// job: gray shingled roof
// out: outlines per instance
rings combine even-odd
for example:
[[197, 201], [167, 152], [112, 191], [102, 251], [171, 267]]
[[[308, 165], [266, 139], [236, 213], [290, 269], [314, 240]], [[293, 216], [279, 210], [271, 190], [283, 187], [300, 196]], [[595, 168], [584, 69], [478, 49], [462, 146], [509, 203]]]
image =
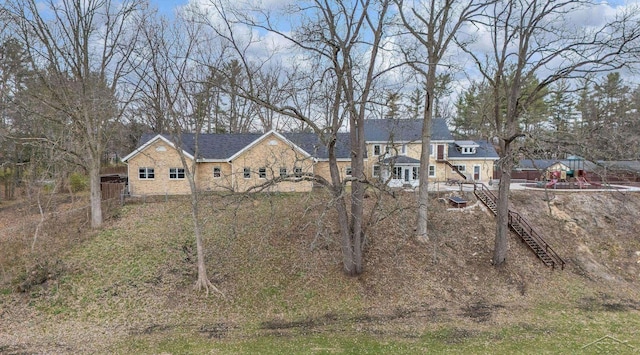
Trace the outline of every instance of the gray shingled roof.
[[[321, 159], [328, 159], [328, 152], [327, 147], [323, 144], [315, 133], [282, 133], [282, 135], [290, 141], [298, 146], [312, 156]], [[350, 152], [351, 151], [350, 144], [350, 137], [349, 133], [343, 133], [337, 133], [337, 139], [335, 152], [338, 159], [347, 159], [351, 157]]]
[[516, 167], [525, 170], [544, 170], [556, 163], [561, 163], [565, 165], [571, 169], [582, 169], [590, 171], [594, 171], [597, 167], [594, 163], [589, 161], [576, 159], [553, 160], [545, 159], [521, 159]]
[[[366, 141], [373, 142], [408, 142], [421, 141], [421, 137], [423, 122], [422, 120], [404, 119], [369, 119], [365, 121], [364, 128]], [[445, 120], [437, 118], [432, 120], [431, 135], [431, 140], [438, 141], [453, 141], [454, 139], [450, 132]]]
[[454, 143], [449, 144], [448, 155], [449, 158], [499, 158], [499, 156], [491, 143], [487, 141], [473, 141], [478, 144], [475, 154], [462, 154], [457, 148], [456, 144]]
[[563, 163], [559, 160], [539, 159], [521, 159], [516, 167], [525, 170], [544, 170], [553, 165], [557, 163]]
[[[228, 159], [264, 135], [260, 133], [241, 133], [237, 134], [199, 134], [199, 159], [205, 159], [224, 160]], [[328, 159], [328, 151], [315, 133], [282, 133], [283, 136], [314, 157], [320, 159]], [[350, 141], [348, 133], [339, 133], [336, 148], [336, 155], [338, 159], [350, 158]], [[195, 134], [187, 133], [181, 135], [183, 149], [189, 154], [194, 155], [195, 145]], [[157, 134], [144, 134], [141, 139], [140, 146], [157, 136]], [[172, 140], [171, 135], [162, 135], [171, 142]]]
[[606, 161], [601, 160], [597, 161], [598, 165], [608, 168], [607, 169], [623, 171], [632, 172], [640, 172], [640, 161], [631, 161], [627, 160], [621, 161]]

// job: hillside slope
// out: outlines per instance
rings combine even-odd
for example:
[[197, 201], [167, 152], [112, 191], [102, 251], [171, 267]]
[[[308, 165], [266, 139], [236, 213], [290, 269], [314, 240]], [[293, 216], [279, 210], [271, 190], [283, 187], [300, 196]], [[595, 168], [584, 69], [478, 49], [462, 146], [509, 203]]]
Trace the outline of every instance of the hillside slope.
[[[517, 191], [511, 196], [514, 208], [529, 218], [568, 263], [564, 271], [548, 269], [520, 242], [511, 235], [507, 264], [497, 269], [490, 264], [495, 220], [480, 204], [465, 210], [452, 210], [435, 195], [431, 208], [428, 245], [413, 240], [413, 195], [387, 196], [371, 218], [377, 221], [369, 230], [365, 273], [356, 279], [342, 275], [336, 229], [328, 199], [323, 194], [207, 197], [204, 210], [208, 267], [212, 280], [226, 295], [205, 297], [194, 292], [195, 256], [187, 200], [127, 204], [107, 228], [96, 235], [76, 237], [72, 247], [37, 261], [40, 266], [24, 265], [30, 272], [1, 284], [0, 352], [142, 352], [155, 353], [167, 350], [166, 338], [204, 345], [231, 344], [264, 337], [372, 336], [403, 342], [462, 349], [473, 352], [511, 346], [506, 339], [522, 346], [542, 341], [571, 350], [610, 333], [628, 340], [640, 339], [640, 240], [634, 232], [639, 229], [640, 194], [598, 193], [547, 196], [543, 192]], [[18, 287], [30, 274], [44, 274], [27, 289]], [[199, 352], [199, 348], [189, 347], [187, 352]], [[368, 198], [370, 211], [375, 199]]]

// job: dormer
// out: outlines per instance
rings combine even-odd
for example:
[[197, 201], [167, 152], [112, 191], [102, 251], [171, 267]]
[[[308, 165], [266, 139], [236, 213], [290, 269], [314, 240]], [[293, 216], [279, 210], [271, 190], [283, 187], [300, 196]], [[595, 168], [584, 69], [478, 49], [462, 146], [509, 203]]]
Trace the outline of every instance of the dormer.
[[479, 146], [476, 142], [472, 141], [455, 141], [456, 148], [461, 154], [466, 155], [471, 155], [476, 154], [476, 151]]

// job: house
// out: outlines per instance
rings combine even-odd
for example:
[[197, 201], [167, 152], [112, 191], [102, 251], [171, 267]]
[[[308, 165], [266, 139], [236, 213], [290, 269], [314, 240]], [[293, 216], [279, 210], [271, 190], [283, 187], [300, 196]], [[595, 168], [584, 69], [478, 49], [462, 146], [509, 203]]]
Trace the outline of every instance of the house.
[[[195, 157], [196, 134], [184, 134], [179, 137], [158, 134], [142, 136], [140, 147], [122, 159], [128, 164], [129, 192], [136, 195], [187, 194], [190, 190], [179, 152], [175, 149], [179, 146], [188, 162], [197, 161], [195, 176], [197, 188], [204, 191], [229, 191], [244, 192], [259, 188], [271, 191], [310, 191], [315, 183], [304, 177], [313, 176], [330, 181], [328, 150], [314, 133], [282, 133], [271, 131], [263, 134], [254, 133], [232, 134], [201, 134], [197, 136], [198, 153]], [[365, 120], [365, 136], [366, 144], [365, 173], [368, 178], [382, 178], [391, 186], [417, 186], [420, 155], [422, 120]], [[479, 181], [493, 178], [493, 164], [498, 157], [492, 146], [486, 142], [464, 141], [455, 141], [444, 120], [435, 120], [432, 127], [431, 150], [432, 161], [429, 167], [430, 180], [441, 181], [456, 177]], [[338, 133], [336, 148], [336, 155], [342, 179], [351, 174], [350, 133]]]
[[[139, 148], [122, 159], [128, 164], [129, 184], [129, 193], [136, 195], [187, 194], [190, 190], [177, 146], [182, 147], [184, 156], [190, 164], [196, 158], [197, 166], [195, 173], [197, 188], [204, 191], [232, 191], [243, 192], [265, 184], [277, 177], [292, 177], [267, 188], [272, 191], [307, 191], [312, 188], [313, 182], [303, 177], [313, 174], [329, 178], [328, 151], [315, 134], [309, 133], [280, 133], [272, 131], [263, 134], [252, 133], [242, 134], [198, 134], [198, 158], [195, 157], [196, 134], [184, 134], [179, 137], [182, 144], [174, 144], [175, 139], [167, 135], [145, 135]], [[349, 135], [342, 132], [339, 136], [336, 152], [339, 164], [344, 172], [348, 173], [349, 157]]]
[[[392, 120], [384, 119], [382, 120], [367, 120], [365, 124], [365, 134], [368, 158], [365, 163], [373, 177], [379, 177], [388, 182], [391, 187], [408, 185], [414, 187], [419, 185], [418, 175], [422, 143], [421, 139], [423, 120]], [[430, 161], [428, 175], [431, 181], [463, 180], [472, 181], [486, 181], [493, 178], [494, 164], [499, 157], [492, 145], [486, 141], [456, 141], [450, 131], [444, 119], [433, 119], [432, 123], [430, 145]]]

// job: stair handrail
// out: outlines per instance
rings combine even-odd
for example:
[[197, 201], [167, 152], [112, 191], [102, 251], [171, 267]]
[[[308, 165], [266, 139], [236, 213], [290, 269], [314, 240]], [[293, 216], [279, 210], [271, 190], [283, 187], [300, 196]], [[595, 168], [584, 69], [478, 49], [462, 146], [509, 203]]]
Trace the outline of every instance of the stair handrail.
[[554, 265], [551, 267], [555, 268], [555, 263], [560, 264], [562, 271], [566, 263], [544, 239], [541, 234], [536, 231], [527, 221], [521, 214], [517, 212], [510, 209], [509, 212], [509, 222], [511, 225], [514, 218], [523, 228], [526, 227], [528, 232], [531, 236], [537, 243], [545, 248], [545, 252], [553, 259]]
[[478, 189], [478, 186], [480, 187], [479, 189], [485, 194], [492, 200], [492, 202], [496, 203], [497, 199], [497, 197], [493, 193], [485, 184], [481, 183], [474, 183], [474, 191]]
[[445, 159], [439, 159], [438, 162], [442, 162], [452, 168], [454, 171], [455, 172], [462, 177], [463, 177], [464, 180], [468, 180], [467, 176], [460, 172], [457, 167], [452, 164], [452, 163]]
[[[544, 247], [545, 251], [553, 261], [552, 268], [555, 268], [557, 263], [563, 270], [566, 263], [544, 239], [526, 220], [523, 216], [509, 208], [508, 213], [509, 224], [513, 229], [513, 219], [515, 218], [520, 225], [524, 228], [528, 228], [528, 233], [534, 240], [537, 243], [542, 247]], [[495, 205], [497, 205], [497, 198], [489, 188], [482, 183], [474, 183], [474, 194], [479, 197], [478, 194], [478, 190], [489, 199]], [[487, 205], [488, 205], [488, 202], [482, 201]]]

